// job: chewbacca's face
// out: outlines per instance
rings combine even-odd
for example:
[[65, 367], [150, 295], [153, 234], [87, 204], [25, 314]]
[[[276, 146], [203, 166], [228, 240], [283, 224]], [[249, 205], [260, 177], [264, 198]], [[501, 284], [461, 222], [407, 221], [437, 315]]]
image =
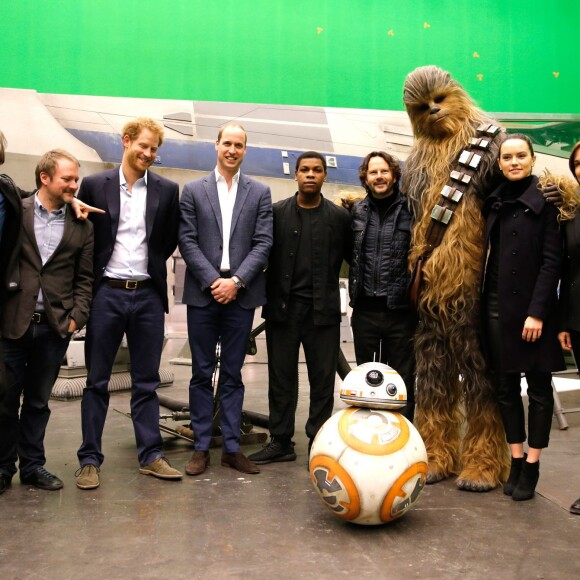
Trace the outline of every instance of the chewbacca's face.
[[465, 91], [447, 72], [435, 67], [422, 67], [412, 72], [407, 78], [404, 88], [404, 102], [416, 135], [429, 137], [435, 139], [443, 139], [458, 132], [467, 120], [471, 102]]

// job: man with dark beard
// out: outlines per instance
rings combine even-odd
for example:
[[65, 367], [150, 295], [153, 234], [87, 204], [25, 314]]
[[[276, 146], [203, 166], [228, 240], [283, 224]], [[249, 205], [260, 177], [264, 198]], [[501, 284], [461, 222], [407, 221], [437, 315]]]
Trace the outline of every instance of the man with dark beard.
[[349, 275], [350, 304], [353, 308], [352, 325], [356, 362], [360, 364], [371, 361], [381, 362], [394, 368], [402, 377], [406, 384], [408, 402], [402, 413], [412, 422], [414, 411], [414, 357], [412, 340], [416, 325], [416, 315], [408, 297], [409, 278], [408, 255], [411, 238], [411, 216], [406, 201], [399, 191], [398, 184], [401, 172], [398, 160], [384, 151], [373, 151], [366, 156], [359, 169], [359, 178], [367, 193], [366, 197], [352, 206], [353, 252]]

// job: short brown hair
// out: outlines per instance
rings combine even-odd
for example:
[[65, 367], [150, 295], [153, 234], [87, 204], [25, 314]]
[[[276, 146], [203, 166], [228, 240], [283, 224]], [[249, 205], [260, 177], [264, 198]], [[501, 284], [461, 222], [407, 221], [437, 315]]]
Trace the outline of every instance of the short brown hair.
[[122, 130], [122, 138], [126, 135], [130, 138], [131, 141], [135, 141], [138, 137], [143, 129], [148, 129], [158, 137], [158, 147], [161, 147], [164, 139], [164, 129], [158, 122], [151, 118], [143, 117], [139, 117], [125, 124]]
[[399, 161], [397, 158], [383, 151], [373, 151], [366, 156], [359, 168], [359, 180], [364, 188], [366, 185], [366, 176], [371, 158], [380, 157], [388, 164], [396, 183], [398, 182], [401, 176], [401, 169]]
[[222, 136], [224, 130], [231, 127], [235, 127], [240, 129], [243, 131], [245, 138], [245, 144], [247, 144], [247, 133], [245, 129], [241, 124], [234, 122], [229, 122], [221, 128], [218, 134], [217, 140], [218, 144], [221, 140]]
[[75, 163], [80, 167], [80, 162], [73, 155], [62, 149], [55, 149], [49, 151], [43, 155], [37, 164], [35, 171], [36, 185], [39, 189], [42, 185], [40, 174], [43, 172], [49, 175], [51, 179], [54, 175], [59, 159], [67, 159]]

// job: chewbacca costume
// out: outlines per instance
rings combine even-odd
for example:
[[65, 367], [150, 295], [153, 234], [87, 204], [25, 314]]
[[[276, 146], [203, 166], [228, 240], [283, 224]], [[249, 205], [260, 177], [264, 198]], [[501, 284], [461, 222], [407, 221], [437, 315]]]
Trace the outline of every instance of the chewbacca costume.
[[[485, 137], [485, 147], [480, 148], [476, 140], [483, 135], [478, 129], [493, 127], [490, 134], [500, 132], [497, 124], [475, 105], [464, 89], [445, 71], [433, 66], [419, 67], [409, 74], [404, 85], [404, 102], [414, 130], [415, 141], [404, 167], [401, 190], [408, 198], [415, 220], [409, 261], [411, 268], [421, 265], [422, 273], [417, 300], [420, 321], [415, 339], [417, 386], [415, 423], [425, 442], [429, 458], [428, 483], [434, 483], [458, 472], [457, 487], [471, 491], [485, 491], [495, 488], [504, 480], [509, 468], [509, 454], [503, 427], [479, 341], [479, 308], [484, 222], [480, 211], [484, 198], [494, 190], [500, 176], [498, 164], [499, 138]], [[469, 145], [479, 158], [465, 171], [469, 176], [469, 186], [459, 188], [463, 193], [457, 203], [441, 196], [444, 186], [458, 184], [450, 179], [451, 170], [461, 169], [462, 153]], [[435, 225], [439, 233], [436, 244], [432, 243], [433, 235], [428, 232], [434, 216], [443, 217], [432, 210], [438, 205], [453, 211]]]

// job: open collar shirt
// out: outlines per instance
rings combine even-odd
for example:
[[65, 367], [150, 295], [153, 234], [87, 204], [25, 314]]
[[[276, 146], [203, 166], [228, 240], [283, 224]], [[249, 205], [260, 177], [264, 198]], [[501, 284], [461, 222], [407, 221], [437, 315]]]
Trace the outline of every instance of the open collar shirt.
[[120, 188], [120, 205], [119, 222], [113, 252], [104, 273], [105, 277], [127, 280], [142, 280], [149, 279], [148, 268], [148, 251], [146, 229], [147, 170], [144, 176], [136, 181], [130, 191], [121, 166], [119, 170]]
[[230, 265], [229, 244], [231, 232], [232, 217], [238, 189], [240, 174], [240, 170], [233, 176], [231, 188], [228, 189], [227, 183], [225, 177], [221, 175], [216, 165], [215, 174], [217, 188], [222, 220], [223, 242], [222, 246], [223, 248], [222, 258], [220, 266], [220, 270], [225, 271], [230, 271]]

